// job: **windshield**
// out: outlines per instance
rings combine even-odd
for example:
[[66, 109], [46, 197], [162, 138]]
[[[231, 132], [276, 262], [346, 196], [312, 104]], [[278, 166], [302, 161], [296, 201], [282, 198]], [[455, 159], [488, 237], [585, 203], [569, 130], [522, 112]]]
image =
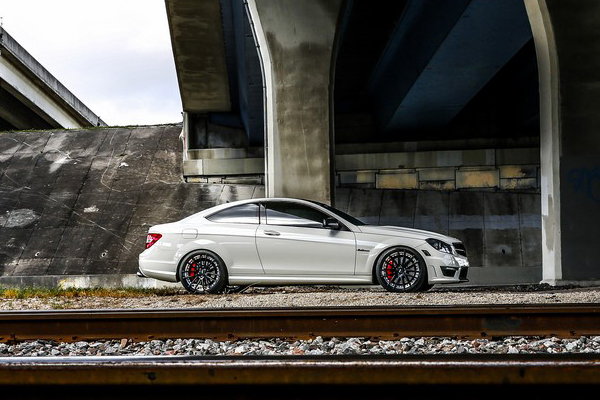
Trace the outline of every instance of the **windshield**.
[[329, 211], [333, 213], [356, 226], [358, 226], [367, 225], [367, 224], [360, 220], [337, 209], [326, 204], [321, 203], [316, 201], [308, 200], [311, 202], [325, 208]]

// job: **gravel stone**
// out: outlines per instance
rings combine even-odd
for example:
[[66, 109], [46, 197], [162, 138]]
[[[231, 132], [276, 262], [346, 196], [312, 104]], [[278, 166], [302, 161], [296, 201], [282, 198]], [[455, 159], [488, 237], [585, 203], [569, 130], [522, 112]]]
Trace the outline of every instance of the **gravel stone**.
[[479, 339], [475, 340], [462, 340], [447, 338], [405, 338], [395, 341], [374, 340], [365, 338], [333, 338], [329, 340], [319, 337], [315, 340], [298, 340], [292, 343], [283, 342], [279, 339], [262, 340], [258, 341], [246, 340], [219, 342], [195, 339], [177, 339], [177, 344], [172, 347], [166, 341], [154, 340], [150, 342], [127, 342], [126, 347], [121, 346], [122, 340], [91, 342], [83, 347], [82, 342], [72, 343], [56, 343], [49, 348], [37, 341], [9, 344], [0, 344], [0, 355], [4, 357], [85, 356], [109, 356], [194, 355], [226, 356], [231, 355], [355, 355], [368, 354], [372, 355], [427, 354], [521, 354], [600, 353], [600, 338], [596, 337], [586, 340], [576, 339], [511, 337], [498, 340]]

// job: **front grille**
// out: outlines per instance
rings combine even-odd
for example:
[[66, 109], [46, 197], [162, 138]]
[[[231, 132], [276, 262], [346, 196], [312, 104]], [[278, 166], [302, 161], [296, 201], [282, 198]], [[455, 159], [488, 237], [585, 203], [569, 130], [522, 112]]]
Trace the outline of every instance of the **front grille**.
[[462, 267], [461, 270], [459, 278], [461, 280], [463, 280], [467, 278], [468, 270], [468, 268], [466, 267]]
[[463, 256], [466, 257], [467, 255], [466, 247], [460, 242], [454, 242], [453, 245], [457, 253], [458, 254]]

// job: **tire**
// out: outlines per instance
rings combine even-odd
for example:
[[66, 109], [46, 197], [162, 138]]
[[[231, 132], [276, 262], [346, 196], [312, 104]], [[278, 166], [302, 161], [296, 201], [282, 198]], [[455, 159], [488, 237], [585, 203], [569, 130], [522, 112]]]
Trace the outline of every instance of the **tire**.
[[186, 255], [181, 264], [178, 272], [180, 281], [185, 289], [190, 293], [194, 294], [209, 293], [219, 293], [224, 289], [228, 281], [227, 272], [225, 265], [221, 258], [216, 254], [207, 250], [198, 250]]
[[428, 284], [424, 283], [423, 284], [420, 288], [419, 291], [424, 292], [429, 291], [435, 285], [427, 283]]
[[380, 285], [385, 289], [391, 292], [399, 292], [404, 293], [411, 292], [415, 292], [427, 287], [427, 276], [425, 264], [420, 255], [411, 249], [403, 247], [395, 247], [387, 250], [381, 254], [376, 263], [375, 268], [375, 274]]

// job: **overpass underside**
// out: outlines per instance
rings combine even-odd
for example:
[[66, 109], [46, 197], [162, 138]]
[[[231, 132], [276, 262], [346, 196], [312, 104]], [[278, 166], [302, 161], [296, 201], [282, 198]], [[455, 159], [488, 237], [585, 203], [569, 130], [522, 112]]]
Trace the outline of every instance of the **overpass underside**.
[[267, 195], [311, 198], [339, 205], [362, 212], [377, 223], [395, 222], [455, 234], [473, 247], [479, 267], [491, 276], [519, 276], [518, 266], [528, 269], [521, 279], [553, 283], [598, 282], [600, 274], [590, 250], [600, 231], [598, 204], [598, 118], [593, 111], [598, 102], [597, 29], [600, 7], [592, 0], [566, 4], [557, 0], [403, 0], [376, 4], [363, 0], [315, 0], [274, 2], [266, 0], [166, 0], [184, 110], [184, 174], [189, 182], [265, 183]]

